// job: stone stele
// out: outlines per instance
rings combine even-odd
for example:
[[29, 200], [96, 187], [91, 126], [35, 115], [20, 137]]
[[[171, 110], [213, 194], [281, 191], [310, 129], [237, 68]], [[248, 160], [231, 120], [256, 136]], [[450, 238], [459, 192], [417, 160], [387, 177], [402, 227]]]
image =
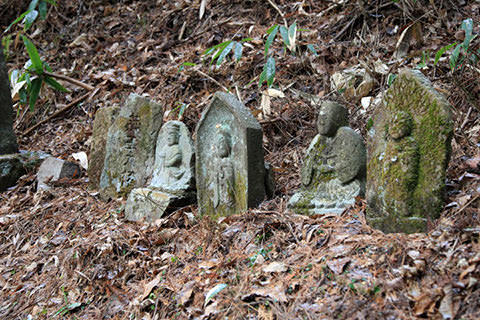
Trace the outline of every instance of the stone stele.
[[410, 233], [426, 231], [427, 221], [438, 217], [444, 205], [445, 174], [450, 153], [453, 128], [449, 105], [445, 98], [433, 88], [430, 82], [420, 71], [404, 69], [399, 74], [391, 88], [387, 91], [383, 102], [376, 110], [373, 116], [373, 127], [369, 130], [367, 145], [368, 152], [366, 197], [367, 201], [367, 221], [374, 227], [386, 232], [401, 232]]
[[112, 125], [108, 131], [104, 164], [100, 180], [99, 192], [102, 199], [107, 200], [110, 198], [122, 197], [126, 197], [133, 188], [147, 185], [152, 176], [155, 153], [155, 144], [159, 130], [162, 124], [164, 111], [161, 105], [147, 98], [139, 96], [131, 93]]
[[338, 103], [330, 101], [324, 101], [320, 107], [317, 123], [318, 134], [313, 139], [308, 149], [301, 173], [302, 184], [300, 190], [292, 196], [288, 204], [292, 211], [307, 215], [324, 214], [341, 214], [345, 208], [355, 203], [355, 197], [364, 195], [365, 187], [366, 152], [362, 137], [348, 126], [347, 110]]
[[119, 105], [118, 106], [105, 107], [97, 110], [93, 124], [93, 130], [90, 148], [88, 169], [89, 185], [91, 189], [98, 189], [105, 159], [107, 138], [109, 129], [113, 123], [120, 109]]
[[184, 123], [177, 121], [168, 121], [159, 132], [156, 146], [155, 163], [153, 173], [153, 177], [148, 187], [133, 189], [128, 198], [125, 209], [126, 220], [135, 221], [143, 220], [147, 222], [153, 222], [161, 217], [166, 212], [172, 211], [180, 207], [191, 204], [195, 201], [195, 194], [193, 190], [194, 178], [194, 147], [188, 130]]
[[13, 120], [14, 114], [13, 114], [11, 94], [7, 69], [4, 60], [3, 49], [0, 45], [0, 155], [18, 153], [18, 147], [15, 135], [13, 129]]
[[265, 168], [262, 141], [263, 133], [260, 125], [248, 109], [231, 94], [216, 92], [209, 106], [203, 112], [196, 129], [196, 176], [198, 207], [201, 215], [208, 215], [215, 219], [219, 217], [245, 212], [249, 207], [254, 207], [265, 199]]

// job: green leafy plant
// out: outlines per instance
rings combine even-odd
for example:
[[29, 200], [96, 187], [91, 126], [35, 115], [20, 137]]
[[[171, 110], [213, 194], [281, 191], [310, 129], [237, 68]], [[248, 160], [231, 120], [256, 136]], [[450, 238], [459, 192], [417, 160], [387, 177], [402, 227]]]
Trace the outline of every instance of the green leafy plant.
[[[29, 5], [28, 10], [15, 19], [4, 32], [4, 34], [10, 31], [13, 26], [21, 22], [23, 23], [23, 30], [16, 35], [21, 38], [25, 46], [29, 59], [22, 70], [13, 70], [10, 74], [10, 80], [14, 98], [18, 95], [18, 99], [22, 105], [29, 105], [30, 110], [33, 111], [35, 104], [38, 99], [41, 89], [44, 83], [56, 90], [63, 92], [69, 92], [64, 87], [51, 76], [52, 70], [48, 64], [42, 60], [35, 45], [25, 34], [32, 26], [36, 19], [45, 20], [47, 15], [47, 4], [56, 5], [56, 0], [32, 0]], [[8, 55], [12, 41], [13, 34], [7, 34], [2, 39], [2, 43], [7, 54]]]
[[[283, 45], [286, 51], [288, 51], [293, 55], [295, 55], [298, 47], [297, 42], [297, 33], [300, 31], [305, 31], [307, 30], [297, 28], [296, 22], [289, 26], [275, 25], [267, 29], [267, 37], [264, 48], [264, 56], [265, 62], [259, 78], [258, 86], [260, 87], [266, 82], [268, 87], [272, 86], [275, 78], [276, 70], [276, 61], [274, 55], [270, 50], [272, 45], [279, 34]], [[210, 65], [215, 64], [218, 68], [227, 58], [231, 53], [233, 59], [238, 62], [242, 58], [243, 52], [244, 44], [252, 40], [252, 38], [245, 38], [238, 41], [232, 40], [225, 41], [209, 48], [201, 54], [205, 57], [209, 57], [210, 61]], [[183, 71], [187, 67], [196, 66], [196, 64], [189, 62], [184, 62], [179, 67], [179, 71]], [[314, 45], [311, 44], [307, 44], [307, 49], [315, 55], [318, 55]]]
[[67, 92], [69, 91], [48, 74], [52, 72], [52, 70], [48, 64], [41, 59], [37, 49], [31, 40], [24, 35], [21, 36], [27, 51], [29, 59], [22, 70], [13, 70], [10, 75], [10, 81], [12, 85], [14, 94], [18, 92], [20, 103], [26, 106], [27, 100], [31, 111], [33, 110], [43, 84], [44, 83], [57, 90], [63, 92]]
[[216, 66], [220, 66], [229, 54], [229, 53], [233, 51], [233, 57], [237, 62], [241, 59], [243, 52], [243, 45], [244, 43], [252, 40], [252, 38], [245, 38], [239, 41], [230, 40], [223, 42], [205, 50], [202, 54], [204, 56], [210, 56], [211, 54], [211, 59], [210, 64], [214, 63], [216, 59]]
[[22, 21], [24, 25], [23, 31], [26, 32], [31, 27], [39, 16], [41, 20], [45, 20], [47, 15], [47, 3], [52, 5], [56, 5], [56, 0], [32, 0], [29, 5], [28, 10], [15, 19], [7, 28], [3, 33], [6, 33], [16, 24]]
[[461, 25], [461, 29], [465, 31], [465, 37], [463, 42], [458, 44], [457, 42], [447, 45], [438, 50], [435, 56], [434, 65], [437, 65], [442, 55], [453, 47], [455, 47], [450, 55], [449, 64], [452, 71], [453, 72], [460, 69], [469, 63], [474, 65], [478, 63], [480, 53], [479, 51], [475, 52], [470, 48], [472, 41], [478, 36], [473, 34], [473, 20], [469, 18], [463, 21]]
[[[265, 44], [264, 53], [264, 57], [266, 58], [266, 62], [264, 65], [263, 70], [259, 78], [259, 87], [265, 82], [267, 82], [267, 86], [271, 87], [274, 81], [276, 70], [276, 64], [273, 55], [269, 53], [269, 50], [276, 37], [279, 32], [280, 34], [283, 45], [286, 50], [290, 51], [291, 54], [295, 55], [297, 48], [297, 31], [305, 31], [305, 29], [297, 30], [297, 25], [295, 21], [294, 23], [289, 26], [285, 26], [275, 25], [268, 29], [267, 32], [268, 36]], [[315, 55], [317, 55], [314, 45], [308, 44], [306, 48]]]

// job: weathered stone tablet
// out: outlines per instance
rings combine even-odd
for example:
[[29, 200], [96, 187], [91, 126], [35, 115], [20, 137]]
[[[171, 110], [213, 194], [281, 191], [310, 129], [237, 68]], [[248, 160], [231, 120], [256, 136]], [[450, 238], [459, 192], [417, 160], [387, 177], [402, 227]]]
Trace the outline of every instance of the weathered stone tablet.
[[367, 212], [367, 221], [373, 226], [387, 232], [404, 232], [409, 233], [426, 231], [427, 221], [438, 217], [443, 207], [446, 169], [449, 160], [453, 127], [449, 105], [445, 98], [433, 88], [430, 82], [420, 71], [404, 69], [399, 74], [391, 88], [387, 91], [383, 103], [378, 107], [373, 116], [373, 126], [369, 131], [367, 145], [368, 152], [366, 197], [368, 205]]
[[312, 141], [308, 149], [301, 173], [302, 183], [300, 190], [292, 196], [288, 204], [289, 208], [295, 212], [308, 215], [321, 214], [341, 214], [345, 208], [355, 203], [355, 197], [364, 195], [365, 189], [365, 178], [366, 152], [362, 137], [348, 126], [347, 110], [337, 102], [325, 101], [320, 108], [317, 123], [318, 134]]
[[93, 125], [93, 130], [90, 148], [88, 172], [89, 182], [89, 186], [94, 189], [98, 189], [106, 155], [106, 147], [108, 132], [109, 129], [113, 123], [120, 109], [119, 105], [110, 107], [105, 107], [98, 110], [95, 114]]
[[156, 147], [155, 162], [152, 181], [148, 187], [138, 188], [133, 189], [128, 198], [125, 209], [126, 219], [132, 221], [143, 220], [147, 222], [152, 222], [162, 217], [165, 212], [171, 211], [177, 208], [191, 204], [195, 201], [195, 193], [193, 189], [194, 181], [194, 147], [188, 130], [184, 123], [177, 121], [168, 121], [161, 129], [157, 140]]
[[125, 197], [133, 188], [147, 185], [152, 177], [155, 154], [155, 148], [157, 136], [163, 121], [163, 107], [157, 103], [144, 97], [139, 96], [135, 94], [131, 94], [122, 108], [108, 132], [104, 165], [100, 180], [100, 196], [104, 199], [119, 197]]
[[13, 131], [13, 115], [11, 94], [8, 73], [4, 59], [2, 46], [0, 44], [0, 155], [5, 154], [12, 154], [18, 152], [18, 147], [15, 135]]
[[265, 168], [262, 141], [263, 134], [261, 126], [248, 109], [231, 94], [216, 92], [210, 105], [204, 111], [196, 129], [196, 176], [198, 205], [200, 214], [210, 216], [214, 218], [236, 214], [246, 211], [249, 207], [254, 207], [265, 199]]

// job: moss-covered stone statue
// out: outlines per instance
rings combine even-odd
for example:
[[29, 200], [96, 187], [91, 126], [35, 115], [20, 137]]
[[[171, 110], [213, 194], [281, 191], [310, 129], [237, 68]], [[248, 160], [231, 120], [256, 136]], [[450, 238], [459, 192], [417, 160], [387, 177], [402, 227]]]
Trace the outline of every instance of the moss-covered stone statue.
[[267, 186], [272, 184], [267, 181], [270, 175], [266, 173], [262, 143], [263, 133], [260, 125], [247, 108], [231, 94], [217, 92], [209, 106], [204, 111], [196, 129], [196, 176], [198, 205], [200, 214], [205, 214], [215, 218], [237, 214], [257, 205], [265, 198]]
[[349, 127], [347, 119], [347, 110], [339, 104], [331, 101], [326, 101], [321, 104], [317, 121], [318, 133], [309, 146], [301, 173], [302, 185], [299, 191], [292, 196], [288, 204], [292, 211], [308, 215], [332, 213], [340, 215], [346, 207], [354, 204], [356, 196], [363, 196], [365, 189], [365, 176], [366, 154], [365, 147], [361, 136]]
[[100, 197], [105, 200], [118, 197], [126, 197], [133, 188], [148, 185], [152, 177], [155, 157], [155, 146], [159, 130], [163, 122], [163, 107], [157, 103], [147, 98], [139, 96], [131, 93], [124, 105], [120, 110], [108, 132], [105, 151], [105, 158], [102, 172], [100, 177], [99, 186]]
[[445, 187], [445, 172], [449, 159], [452, 130], [452, 124], [449, 105], [445, 98], [434, 89], [428, 79], [419, 71], [403, 69], [387, 93], [383, 102], [373, 114], [373, 126], [369, 131], [368, 140], [367, 185], [366, 196], [368, 205], [367, 212], [367, 221], [373, 226], [387, 232], [425, 232], [428, 220], [437, 218], [443, 207], [443, 194]]
[[156, 147], [155, 162], [152, 181], [148, 187], [138, 188], [133, 189], [128, 198], [125, 209], [126, 216], [127, 220], [135, 221], [142, 220], [149, 222], [153, 222], [157, 219], [161, 218], [164, 213], [172, 211], [179, 207], [191, 204], [195, 201], [195, 193], [193, 189], [194, 183], [194, 147], [187, 128], [184, 123], [177, 121], [168, 121], [162, 128], [158, 136]]

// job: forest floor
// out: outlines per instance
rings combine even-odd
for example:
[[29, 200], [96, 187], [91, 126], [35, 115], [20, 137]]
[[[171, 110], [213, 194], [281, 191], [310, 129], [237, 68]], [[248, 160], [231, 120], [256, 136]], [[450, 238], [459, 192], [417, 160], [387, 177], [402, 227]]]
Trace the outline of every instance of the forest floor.
[[[476, 1], [282, 1], [208, 1], [201, 19], [202, 1], [171, 1], [93, 0], [89, 1], [58, 1], [57, 7], [51, 7], [46, 21], [36, 23], [29, 35], [53, 70], [95, 87], [85, 100], [24, 135], [32, 126], [88, 92], [63, 81], [72, 92], [66, 94], [44, 89], [33, 113], [16, 103], [17, 119], [14, 126], [22, 149], [45, 151], [56, 157], [71, 160], [73, 152], [88, 152], [95, 110], [109, 105], [121, 104], [130, 93], [147, 94], [167, 107], [165, 120], [178, 118], [180, 109], [186, 109], [181, 118], [192, 131], [214, 92], [228, 87], [261, 119], [266, 160], [274, 166], [276, 186], [275, 197], [244, 214], [229, 217], [218, 223], [197, 216], [197, 206], [186, 207], [152, 225], [125, 221], [121, 200], [103, 203], [95, 190], [88, 189], [88, 177], [56, 183], [50, 191], [35, 192], [35, 171], [23, 176], [17, 185], [0, 195], [0, 319], [421, 319], [480, 319], [480, 253], [478, 217], [480, 201], [479, 133], [480, 79], [478, 64], [467, 63], [452, 73], [447, 58], [434, 65], [434, 56], [441, 47], [464, 39], [460, 27], [463, 19], [474, 18], [474, 32], [479, 32], [480, 3]], [[446, 207], [438, 220], [431, 221], [428, 234], [385, 234], [366, 225], [364, 200], [360, 200], [340, 216], [300, 216], [287, 211], [285, 204], [300, 184], [299, 173], [306, 148], [315, 134], [316, 99], [334, 99], [349, 107], [351, 126], [363, 134], [373, 108], [362, 106], [358, 99], [347, 99], [330, 88], [332, 73], [359, 64], [375, 71], [375, 65], [385, 65], [392, 75], [402, 67], [419, 68], [452, 105], [454, 128], [451, 159], [447, 171]], [[258, 78], [265, 62], [264, 51], [267, 29], [286, 20], [290, 26], [295, 20], [300, 30], [296, 56], [286, 53], [278, 39], [270, 49], [276, 60], [277, 72], [273, 86], [285, 95], [271, 99], [269, 111], [261, 101], [265, 85], [258, 89]], [[226, 40], [247, 38], [252, 37], [238, 64], [229, 59], [217, 69], [202, 62], [204, 50]], [[416, 30], [406, 57], [397, 62], [392, 58], [401, 34], [409, 25]], [[7, 64], [10, 70], [21, 68], [28, 58], [20, 41], [9, 47]], [[0, 5], [2, 31], [28, 6], [27, 0], [24, 6]], [[387, 73], [371, 72], [376, 84], [369, 96], [373, 97], [387, 89]], [[305, 49], [308, 43], [316, 46], [317, 56]], [[16, 26], [9, 32], [15, 36], [22, 26]], [[179, 70], [184, 62], [196, 63]], [[471, 46], [478, 50], [479, 38]]]

